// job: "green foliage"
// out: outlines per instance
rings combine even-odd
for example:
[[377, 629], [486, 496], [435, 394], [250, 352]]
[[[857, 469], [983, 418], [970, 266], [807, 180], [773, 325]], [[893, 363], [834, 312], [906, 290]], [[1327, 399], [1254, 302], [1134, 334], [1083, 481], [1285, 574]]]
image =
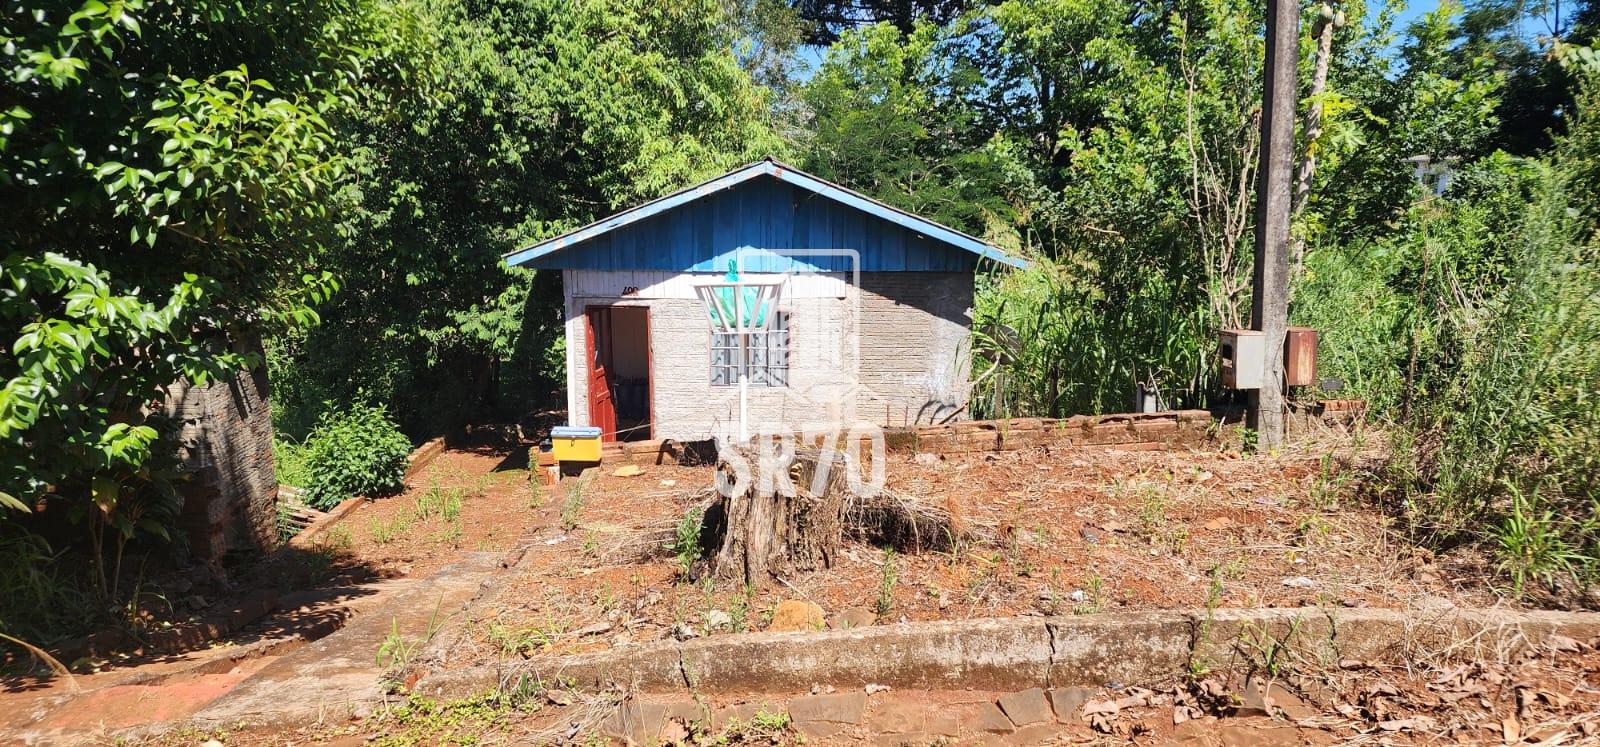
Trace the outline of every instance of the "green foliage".
[[308, 462], [309, 450], [306, 445], [284, 438], [274, 438], [274, 465], [276, 474], [280, 484], [303, 489], [310, 482], [312, 474]]
[[702, 511], [698, 508], [690, 508], [676, 525], [674, 541], [670, 548], [678, 564], [680, 577], [687, 577], [693, 565], [702, 556], [701, 538], [703, 523]]
[[70, 576], [71, 563], [62, 563], [61, 553], [53, 550], [44, 539], [24, 531], [13, 524], [0, 525], [0, 633], [46, 646], [71, 635], [87, 620], [97, 619], [102, 613], [103, 607], [95, 596], [84, 591], [83, 579]]
[[10, 3], [0, 21], [0, 62], [6, 82], [0, 112], [0, 344], [11, 354], [0, 360], [0, 522], [37, 507], [86, 526], [95, 582], [104, 596], [117, 597], [123, 547], [135, 538], [165, 539], [177, 513], [176, 423], [160, 407], [178, 385], [201, 386], [260, 362], [250, 351], [261, 334], [285, 333], [317, 322], [314, 307], [339, 286], [319, 260], [334, 228], [334, 194], [345, 173], [326, 114], [365, 87], [397, 74], [397, 60], [385, 56], [394, 26], [378, 21], [399, 7], [384, 0], [307, 0], [254, 4], [201, 0], [179, 4], [159, 0], [55, 1]]
[[338, 195], [352, 206], [340, 218], [341, 237], [326, 258], [347, 286], [321, 313], [330, 322], [306, 334], [272, 339], [277, 423], [298, 437], [328, 403], [351, 402], [362, 389], [387, 405], [408, 434], [421, 438], [487, 417], [508, 420], [557, 401], [565, 377], [559, 274], [509, 270], [500, 254], [733, 167], [784, 150], [770, 129], [767, 92], [753, 83], [733, 52], [734, 26], [724, 3], [706, 0], [679, 3], [545, 0], [501, 0], [485, 3], [435, 2], [415, 19], [429, 42], [413, 53], [419, 71], [409, 87], [391, 96], [365, 98], [344, 110], [334, 126], [356, 179]]
[[[1432, 271], [1443, 290], [1425, 291], [1410, 323], [1413, 403], [1401, 413], [1412, 447], [1398, 453], [1393, 487], [1405, 498], [1414, 524], [1427, 536], [1448, 541], [1486, 539], [1519, 595], [1529, 580], [1541, 580], [1545, 591], [1572, 593], [1592, 580], [1600, 539], [1596, 520], [1596, 473], [1600, 451], [1600, 406], [1593, 395], [1600, 373], [1600, 255], [1593, 227], [1575, 207], [1568, 161], [1556, 166], [1535, 165], [1533, 196], [1519, 219], [1508, 223], [1477, 223], [1485, 201], [1443, 207], [1435, 222], [1476, 224], [1472, 234], [1498, 236], [1504, 251], [1491, 253], [1450, 241], [1432, 256]], [[1484, 273], [1481, 259], [1502, 256]], [[1511, 226], [1492, 234], [1489, 225]]]
[[581, 477], [569, 481], [565, 491], [566, 497], [561, 507], [559, 520], [561, 528], [569, 533], [579, 527], [579, 516], [585, 503], [584, 491], [586, 487], [586, 477]]
[[878, 617], [885, 617], [893, 610], [894, 602], [894, 592], [899, 579], [899, 572], [897, 554], [891, 547], [885, 550], [884, 560], [881, 569], [878, 597], [875, 602], [874, 609]]
[[310, 475], [304, 496], [308, 505], [325, 510], [350, 497], [359, 496], [375, 497], [394, 493], [401, 489], [411, 445], [380, 405], [356, 404], [342, 411], [326, 413], [306, 442], [305, 468]]

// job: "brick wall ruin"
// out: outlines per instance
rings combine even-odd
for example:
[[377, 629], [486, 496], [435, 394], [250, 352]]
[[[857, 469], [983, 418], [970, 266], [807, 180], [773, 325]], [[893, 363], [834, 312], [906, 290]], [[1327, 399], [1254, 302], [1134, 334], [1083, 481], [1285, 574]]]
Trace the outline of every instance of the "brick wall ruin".
[[264, 366], [252, 371], [240, 372], [230, 380], [214, 381], [199, 387], [182, 382], [171, 390], [165, 406], [167, 415], [179, 421], [179, 458], [189, 479], [179, 486], [184, 501], [178, 525], [186, 538], [190, 556], [199, 561], [218, 561], [229, 550], [262, 549], [273, 546], [277, 540], [276, 516], [277, 482], [275, 473], [267, 375]]

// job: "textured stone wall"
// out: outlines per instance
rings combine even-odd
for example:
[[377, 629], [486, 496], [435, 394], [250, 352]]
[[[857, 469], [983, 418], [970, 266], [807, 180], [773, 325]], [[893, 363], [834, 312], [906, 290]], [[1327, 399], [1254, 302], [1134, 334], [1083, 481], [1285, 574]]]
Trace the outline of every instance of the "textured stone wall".
[[277, 482], [275, 474], [267, 376], [263, 366], [254, 371], [238, 373], [234, 378], [197, 387], [185, 383], [175, 386], [166, 400], [165, 412], [180, 422], [179, 455], [189, 479], [180, 486], [184, 502], [179, 524], [188, 541], [190, 555], [200, 561], [217, 561], [229, 550], [267, 548], [277, 543], [276, 516]]
[[[790, 315], [789, 387], [749, 387], [750, 430], [793, 431], [811, 424], [864, 421], [890, 426], [937, 422], [964, 405], [968, 387], [968, 311], [972, 302], [972, 276], [968, 273], [863, 273], [859, 288], [845, 281], [831, 284], [809, 281], [781, 302]], [[683, 293], [688, 284], [666, 282], [650, 285], [609, 288], [607, 274], [567, 270], [567, 319], [569, 419], [573, 424], [588, 424], [585, 308], [606, 305], [644, 306], [650, 310], [654, 438], [699, 439], [738, 431], [739, 387], [710, 385], [710, 326], [699, 301]]]

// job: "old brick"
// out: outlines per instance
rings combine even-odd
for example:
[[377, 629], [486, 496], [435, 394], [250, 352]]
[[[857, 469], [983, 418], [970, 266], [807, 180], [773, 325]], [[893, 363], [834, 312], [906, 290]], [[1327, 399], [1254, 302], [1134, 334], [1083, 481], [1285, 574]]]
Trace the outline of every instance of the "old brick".
[[796, 722], [824, 722], [840, 724], [856, 724], [862, 722], [866, 704], [866, 694], [858, 691], [846, 693], [804, 696], [791, 700], [788, 708], [791, 718]]
[[784, 600], [777, 605], [771, 622], [766, 629], [770, 632], [791, 632], [820, 630], [823, 626], [825, 619], [823, 610], [816, 604], [802, 600]]
[[1013, 724], [995, 703], [985, 702], [970, 705], [965, 708], [965, 722], [968, 729], [975, 732], [998, 734], [1008, 734], [1014, 730]]
[[1032, 688], [1004, 695], [999, 698], [998, 705], [1014, 725], [1021, 726], [1050, 721], [1053, 715], [1050, 704], [1041, 688]]
[[1078, 687], [1052, 688], [1048, 693], [1052, 708], [1056, 718], [1061, 721], [1071, 723], [1077, 719], [1077, 714], [1082, 705], [1093, 695], [1093, 691], [1088, 688]]

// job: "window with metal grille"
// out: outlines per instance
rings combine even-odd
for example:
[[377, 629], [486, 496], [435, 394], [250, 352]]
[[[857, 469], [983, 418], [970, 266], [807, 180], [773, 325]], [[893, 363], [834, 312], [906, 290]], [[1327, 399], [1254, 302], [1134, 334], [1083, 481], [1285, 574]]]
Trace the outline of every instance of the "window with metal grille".
[[[789, 313], [776, 312], [770, 329], [750, 334], [748, 352], [750, 386], [787, 387], [789, 379]], [[713, 386], [733, 386], [738, 384], [740, 348], [737, 335], [712, 332], [710, 363], [710, 378]]]

